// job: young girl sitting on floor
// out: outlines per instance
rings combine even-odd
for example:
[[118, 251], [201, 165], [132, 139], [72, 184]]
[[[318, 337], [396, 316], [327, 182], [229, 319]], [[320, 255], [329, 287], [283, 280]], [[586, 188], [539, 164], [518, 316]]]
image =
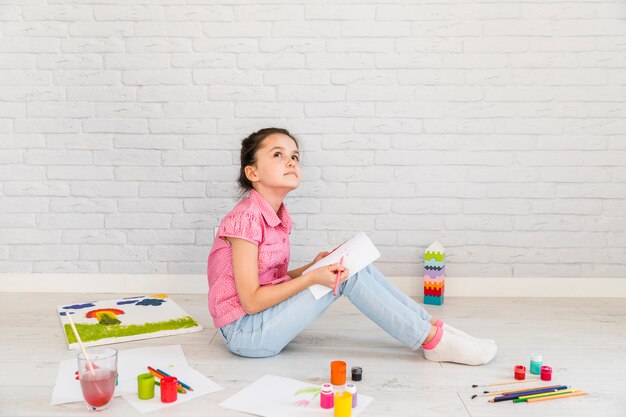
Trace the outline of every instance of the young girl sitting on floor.
[[[339, 296], [344, 295], [363, 313], [393, 337], [412, 350], [423, 348], [425, 358], [432, 361], [446, 361], [472, 365], [486, 364], [494, 357], [497, 347], [492, 340], [478, 339], [433, 318], [425, 309], [395, 287], [371, 264], [347, 280], [348, 272], [346, 268], [338, 264], [321, 267], [302, 274], [311, 265], [326, 256], [328, 252], [320, 252], [311, 263], [289, 271], [291, 218], [283, 201], [287, 194], [299, 186], [301, 175], [298, 141], [286, 129], [266, 128], [252, 134], [242, 142], [239, 184], [248, 194], [221, 222], [208, 260], [209, 310], [229, 350], [238, 355], [248, 357], [269, 357], [277, 354], [304, 329], [323, 313]], [[338, 273], [340, 283], [336, 297], [331, 292], [317, 300], [308, 289], [313, 283], [333, 288]]]

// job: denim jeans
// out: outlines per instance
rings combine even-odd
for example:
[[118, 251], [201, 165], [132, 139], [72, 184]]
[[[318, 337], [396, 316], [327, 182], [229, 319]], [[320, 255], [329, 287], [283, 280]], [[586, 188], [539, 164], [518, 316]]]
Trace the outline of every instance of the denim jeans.
[[[333, 296], [332, 291], [316, 301], [310, 290], [306, 289], [284, 301], [259, 313], [244, 316], [232, 323], [219, 329], [228, 348], [232, 353], [246, 357], [267, 357], [276, 355], [303, 330], [323, 313], [339, 296]], [[364, 314], [390, 335], [412, 350], [417, 350], [431, 330], [431, 316], [424, 308], [391, 284], [383, 274], [374, 265], [370, 265], [339, 286], [338, 293], [345, 296]]]

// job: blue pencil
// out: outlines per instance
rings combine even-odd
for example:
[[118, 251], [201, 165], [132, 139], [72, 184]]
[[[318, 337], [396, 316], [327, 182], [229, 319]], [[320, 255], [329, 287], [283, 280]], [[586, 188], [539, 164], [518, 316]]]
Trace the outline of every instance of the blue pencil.
[[565, 390], [569, 387], [563, 385], [557, 387], [551, 388], [537, 389], [526, 391], [518, 392], [510, 394], [496, 397], [488, 402], [497, 402], [517, 399], [521, 396], [537, 394], [549, 392], [553, 392], [561, 390]]
[[[193, 391], [193, 387], [192, 389], [191, 387], [180, 380], [178, 380], [178, 383], [182, 386], [188, 390]], [[166, 376], [170, 376], [170, 375], [160, 369], [157, 368], [157, 371], [162, 374]]]

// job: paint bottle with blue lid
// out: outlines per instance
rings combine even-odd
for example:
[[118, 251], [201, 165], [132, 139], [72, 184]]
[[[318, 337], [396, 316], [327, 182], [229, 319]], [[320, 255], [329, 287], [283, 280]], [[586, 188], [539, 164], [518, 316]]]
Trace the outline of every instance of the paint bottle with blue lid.
[[530, 366], [530, 372], [531, 374], [540, 375], [541, 365], [542, 367], [543, 362], [542, 355], [539, 353], [533, 353], [531, 357]]

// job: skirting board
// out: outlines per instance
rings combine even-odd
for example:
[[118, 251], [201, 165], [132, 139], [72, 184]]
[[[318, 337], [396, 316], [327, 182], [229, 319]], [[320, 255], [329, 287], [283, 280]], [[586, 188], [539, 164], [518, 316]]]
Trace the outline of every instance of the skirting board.
[[[133, 294], [156, 293], [181, 294], [207, 294], [208, 288], [206, 276], [202, 275], [146, 274], [48, 274], [42, 273], [20, 274], [0, 273], [0, 292], [47, 292], [88, 293], [126, 293]], [[626, 278], [548, 278], [494, 277], [445, 277], [445, 297], [452, 297], [626, 297]], [[390, 281], [408, 295], [417, 297], [423, 295], [423, 277], [389, 277]]]

